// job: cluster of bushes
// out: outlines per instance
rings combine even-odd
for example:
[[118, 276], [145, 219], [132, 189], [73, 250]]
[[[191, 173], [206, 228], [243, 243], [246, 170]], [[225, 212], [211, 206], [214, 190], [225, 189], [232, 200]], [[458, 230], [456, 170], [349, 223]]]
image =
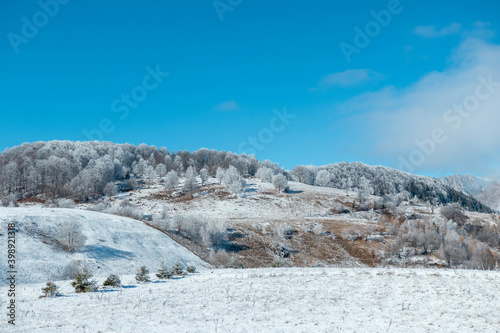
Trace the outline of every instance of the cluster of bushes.
[[[81, 293], [94, 292], [98, 290], [98, 284], [96, 280], [92, 279], [93, 276], [89, 269], [85, 266], [80, 266], [78, 273], [75, 274], [74, 279], [71, 284], [75, 289], [75, 293]], [[189, 266], [185, 268], [179, 261], [173, 266], [169, 268], [162, 262], [156, 275], [158, 279], [169, 279], [176, 276], [183, 277], [187, 275], [196, 273], [196, 266]], [[42, 290], [44, 294], [42, 297], [54, 297], [60, 295], [58, 286], [50, 280]], [[109, 287], [118, 288], [122, 286], [120, 277], [116, 274], [111, 274], [103, 283], [103, 287]], [[136, 281], [140, 283], [150, 281], [149, 274], [149, 269], [145, 266], [141, 266], [137, 271], [135, 277]]]
[[209, 248], [217, 248], [223, 245], [228, 239], [227, 225], [224, 221], [213, 219], [201, 220], [203, 219], [193, 216], [175, 216], [169, 217], [164, 210], [161, 214], [155, 217], [152, 223], [155, 227], [168, 232], [174, 232], [193, 241], [203, 245]]
[[142, 211], [133, 203], [126, 200], [122, 200], [119, 205], [111, 205], [108, 200], [103, 200], [103, 201], [89, 208], [89, 210], [110, 214], [136, 219], [142, 219], [144, 215]]
[[476, 269], [493, 269], [497, 267], [500, 261], [498, 252], [500, 241], [500, 227], [496, 224], [486, 221], [469, 221], [458, 203], [441, 208], [441, 216], [417, 220], [406, 219], [401, 222], [395, 220], [386, 225], [387, 231], [395, 237], [385, 256], [389, 263], [407, 263], [412, 257], [430, 255], [440, 260], [443, 265]]
[[[196, 272], [196, 268], [193, 266], [189, 266], [185, 269], [179, 261], [171, 267], [167, 267], [163, 261], [162, 262], [156, 274], [158, 279], [170, 279], [176, 276], [179, 277], [183, 277], [191, 273], [191, 274]], [[135, 278], [137, 282], [146, 282], [150, 281], [149, 274], [149, 270], [146, 266], [142, 266], [137, 270]]]

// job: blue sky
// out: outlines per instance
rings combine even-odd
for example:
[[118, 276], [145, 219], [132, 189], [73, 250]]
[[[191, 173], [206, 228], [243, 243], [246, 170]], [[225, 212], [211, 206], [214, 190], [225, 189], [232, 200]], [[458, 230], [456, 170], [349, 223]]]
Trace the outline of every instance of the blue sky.
[[353, 1], [275, 2], [254, 0], [186, 1], [25, 1], [1, 0], [0, 5], [0, 62], [1, 66], [0, 87], [0, 150], [27, 142], [46, 140], [79, 140], [100, 139], [113, 142], [144, 143], [174, 150], [195, 150], [202, 147], [238, 152], [254, 153], [260, 159], [269, 159], [287, 168], [300, 164], [322, 165], [342, 161], [359, 161], [398, 168], [415, 173], [436, 176], [458, 173], [486, 175], [498, 172], [500, 143], [496, 128], [500, 91], [495, 84], [485, 99], [470, 113], [446, 113], [454, 104], [469, 102], [481, 80], [500, 81], [498, 22], [499, 1]]

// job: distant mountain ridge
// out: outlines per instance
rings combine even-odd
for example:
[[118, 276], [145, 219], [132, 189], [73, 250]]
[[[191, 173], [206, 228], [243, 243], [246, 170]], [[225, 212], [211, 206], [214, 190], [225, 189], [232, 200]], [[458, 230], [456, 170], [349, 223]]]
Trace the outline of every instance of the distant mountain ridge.
[[440, 204], [445, 205], [452, 202], [458, 202], [467, 210], [489, 213], [493, 211], [485, 203], [480, 201], [469, 194], [446, 183], [435, 178], [415, 175], [391, 168], [382, 166], [372, 166], [359, 162], [342, 162], [331, 164], [318, 167], [314, 166], [298, 166], [293, 169], [292, 174], [302, 183], [333, 187], [341, 189], [358, 189], [363, 188], [375, 195], [380, 196], [390, 196], [405, 193], [411, 197], [415, 196], [424, 201], [428, 201], [432, 204]]
[[483, 203], [495, 210], [500, 212], [500, 182], [489, 178], [478, 177], [466, 174], [467, 175], [455, 175], [439, 178], [440, 181], [456, 190], [461, 191], [472, 196]]
[[483, 193], [485, 187], [487, 187], [491, 182], [487, 179], [466, 174], [467, 175], [456, 175], [448, 176], [440, 178], [440, 180], [449, 186], [458, 190], [463, 191], [463, 192], [474, 196]]

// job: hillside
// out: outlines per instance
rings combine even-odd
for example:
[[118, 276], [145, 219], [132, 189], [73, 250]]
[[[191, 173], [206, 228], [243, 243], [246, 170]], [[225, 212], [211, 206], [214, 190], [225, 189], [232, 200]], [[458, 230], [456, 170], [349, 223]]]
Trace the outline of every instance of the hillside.
[[[488, 207], [472, 197], [433, 178], [417, 176], [386, 167], [344, 162], [320, 167], [298, 166], [289, 172], [268, 161], [259, 161], [251, 155], [203, 149], [193, 152], [170, 152], [165, 148], [143, 145], [137, 146], [107, 142], [84, 142], [54, 141], [25, 144], [0, 153], [1, 205], [12, 207], [11, 214], [21, 205], [18, 217], [21, 224], [34, 223], [31, 238], [43, 244], [42, 248], [58, 249], [59, 238], [56, 234], [69, 218], [43, 217], [48, 220], [40, 226], [40, 216], [31, 221], [30, 214], [59, 214], [56, 208], [72, 208], [84, 211], [82, 220], [78, 216], [73, 219], [85, 227], [86, 247], [66, 256], [58, 267], [50, 268], [50, 274], [60, 278], [71, 260], [91, 259], [93, 267], [109, 274], [114, 270], [106, 255], [126, 264], [130, 252], [138, 251], [137, 258], [143, 255], [151, 259], [148, 265], [151, 270], [161, 261], [160, 240], [149, 248], [146, 244], [130, 250], [128, 243], [114, 247], [115, 223], [111, 214], [133, 218], [127, 222], [131, 229], [147, 230], [168, 243], [179, 244], [199, 258], [217, 267], [309, 267], [314, 266], [359, 267], [387, 265], [420, 267], [427, 266], [493, 269], [499, 264], [500, 229], [497, 216]], [[85, 220], [89, 210], [108, 214], [106, 218], [91, 217], [92, 224]], [[120, 266], [119, 272], [127, 273], [133, 268]], [[48, 271], [48, 267], [38, 267], [37, 271]], [[88, 229], [89, 225], [99, 222], [96, 228]], [[135, 239], [140, 244], [146, 241]]]
[[[452, 188], [433, 178], [417, 176], [386, 167], [368, 165], [361, 163], [339, 163], [321, 167], [296, 166], [292, 171], [285, 171], [276, 164], [269, 161], [259, 161], [253, 155], [239, 154], [202, 148], [193, 152], [184, 151], [170, 152], [164, 147], [160, 148], [144, 145], [117, 144], [110, 142], [49, 141], [45, 142], [26, 143], [0, 153], [0, 203], [6, 205], [16, 201], [31, 198], [49, 199], [68, 198], [85, 202], [94, 200], [118, 191], [126, 191], [136, 188], [138, 177], [150, 179], [158, 176], [162, 177], [174, 172], [178, 176], [185, 175], [189, 169], [194, 174], [203, 172], [212, 177], [217, 177], [217, 171], [233, 169], [236, 177], [252, 177], [262, 175], [272, 178], [280, 174], [289, 180], [296, 180], [305, 184], [325, 186], [348, 190], [361, 189], [368, 194], [383, 196], [403, 195], [418, 198], [433, 204], [457, 202], [470, 211], [491, 212], [490, 208], [470, 196]], [[113, 183], [118, 180], [122, 181], [117, 188]], [[243, 186], [236, 186], [239, 192]]]
[[[289, 181], [287, 192], [278, 192], [271, 183], [257, 178], [245, 178], [246, 184], [242, 194], [232, 194], [224, 184], [220, 185], [216, 178], [209, 178], [202, 184], [199, 178], [197, 189], [190, 193], [185, 191], [186, 179], [182, 178], [174, 191], [164, 189], [165, 179], [157, 178], [139, 180], [143, 183], [137, 189], [85, 203], [78, 203], [74, 208], [132, 216], [136, 219], [146, 219], [142, 224], [162, 231], [200, 257], [217, 267], [268, 267], [273, 266], [300, 267], [323, 266], [346, 267], [371, 267], [389, 264], [399, 266], [457, 266], [475, 268], [493, 268], [498, 261], [499, 231], [496, 215], [457, 210], [451, 218], [456, 219], [456, 223], [445, 218], [443, 206], [434, 206], [415, 198], [411, 199], [398, 196], [390, 199], [370, 195], [361, 202], [357, 191], [349, 191]], [[24, 200], [19, 203], [25, 209], [32, 207], [49, 210], [59, 204], [48, 201], [44, 204], [36, 200]], [[457, 247], [461, 248], [459, 252], [453, 251]]]
[[[15, 221], [17, 227], [16, 240], [18, 282], [23, 283], [45, 282], [49, 280], [59, 280], [67, 277], [66, 274], [74, 270], [72, 267], [85, 261], [95, 276], [107, 276], [112, 273], [123, 274], [133, 274], [139, 266], [145, 265], [153, 269], [158, 268], [163, 258], [167, 265], [172, 265], [178, 260], [188, 265], [194, 265], [200, 269], [209, 265], [163, 233], [150, 227], [139, 221], [117, 216], [84, 210], [33, 207], [25, 208], [0, 208], [0, 221], [2, 226]], [[55, 241], [58, 229], [63, 225], [72, 221], [78, 223], [85, 238], [85, 243], [83, 249], [70, 253], [62, 250]], [[0, 254], [0, 271], [7, 271], [6, 250]], [[6, 235], [2, 232], [0, 239], [5, 239]], [[2, 279], [1, 284], [5, 284], [6, 280]]]

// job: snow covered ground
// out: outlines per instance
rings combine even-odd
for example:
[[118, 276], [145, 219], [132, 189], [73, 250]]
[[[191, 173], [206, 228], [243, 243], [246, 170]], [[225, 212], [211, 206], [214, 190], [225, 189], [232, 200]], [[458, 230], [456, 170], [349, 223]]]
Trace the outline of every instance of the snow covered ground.
[[[122, 281], [126, 287], [120, 290], [76, 295], [68, 281], [58, 282], [64, 296], [48, 299], [39, 299], [41, 284], [19, 285], [17, 295], [18, 315], [16, 329], [7, 326], [5, 317], [0, 324], [0, 332], [15, 332], [500, 332], [500, 273], [487, 271], [375, 268], [370, 269], [322, 268], [268, 268], [236, 270], [209, 270], [184, 278], [137, 285], [131, 276], [122, 277]], [[5, 309], [5, 300], [2, 296], [0, 308]], [[0, 289], [1, 295], [6, 295], [6, 287]]]
[[[302, 183], [289, 181], [291, 193], [278, 193], [272, 184], [264, 182], [257, 178], [246, 179], [248, 185], [243, 193], [237, 197], [230, 195], [221, 198], [213, 192], [219, 189], [227, 190], [219, 186], [216, 178], [210, 178], [208, 183], [217, 185], [210, 191], [203, 191], [194, 195], [194, 199], [182, 201], [158, 199], [153, 196], [163, 191], [163, 186], [158, 183], [150, 185], [145, 188], [117, 196], [121, 199], [132, 199], [146, 215], [160, 212], [165, 204], [172, 215], [179, 214], [197, 215], [208, 218], [256, 221], [264, 219], [280, 219], [299, 218], [312, 215], [317, 216], [327, 214], [338, 198], [345, 196], [345, 191], [333, 188], [308, 185]], [[349, 192], [353, 198], [357, 195], [353, 192]], [[183, 187], [181, 182], [179, 189]]]
[[[7, 224], [15, 221], [18, 232], [16, 234], [16, 262], [18, 274], [18, 283], [45, 282], [54, 279], [60, 279], [69, 264], [74, 261], [85, 261], [96, 276], [107, 276], [112, 273], [125, 274], [132, 274], [139, 266], [144, 265], [151, 269], [155, 269], [160, 266], [162, 258], [169, 267], [179, 260], [186, 265], [193, 265], [200, 269], [208, 265], [198, 257], [163, 233], [146, 225], [140, 221], [113, 215], [99, 213], [85, 210], [35, 207], [20, 208], [0, 208], [0, 224], [2, 228], [0, 232], [0, 271], [7, 271]], [[65, 252], [53, 244], [51, 239], [57, 232], [62, 224], [71, 221], [75, 221], [81, 224], [82, 232], [86, 239], [83, 250], [72, 253]], [[1, 278], [0, 285], [5, 285], [7, 281]]]

